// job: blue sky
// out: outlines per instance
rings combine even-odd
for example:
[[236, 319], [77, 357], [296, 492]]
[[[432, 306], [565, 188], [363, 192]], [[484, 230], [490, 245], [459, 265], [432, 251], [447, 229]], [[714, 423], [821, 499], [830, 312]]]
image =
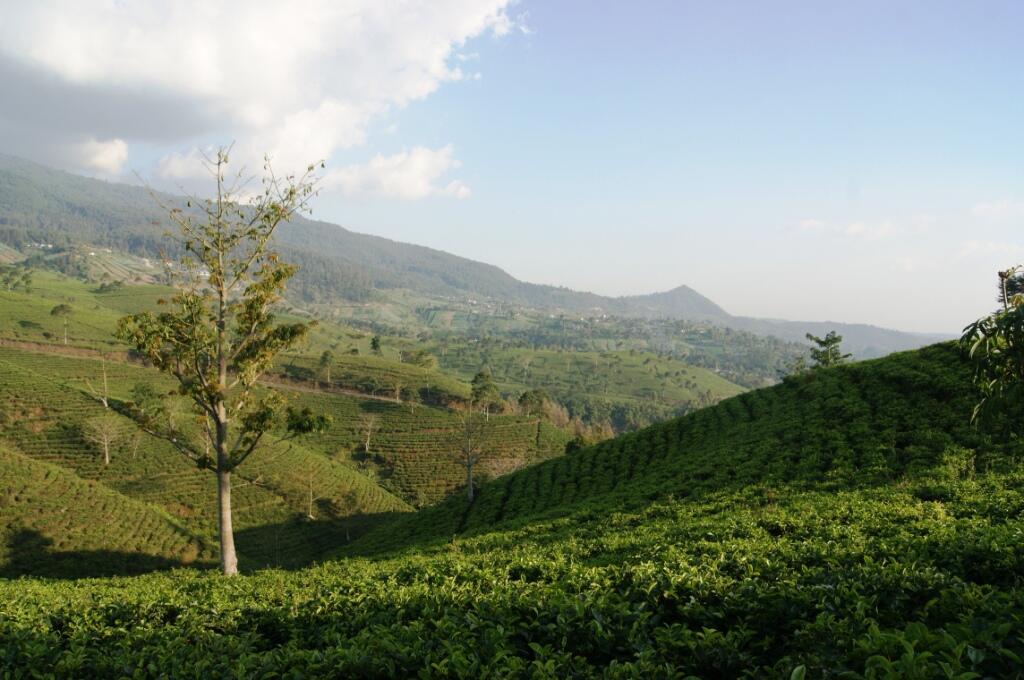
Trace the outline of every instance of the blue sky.
[[431, 198], [428, 205], [338, 200], [322, 208], [325, 215], [358, 229], [441, 248], [501, 265], [519, 277], [611, 294], [638, 293], [690, 284], [735, 313], [791, 318], [860, 321], [917, 330], [955, 331], [991, 304], [995, 268], [1022, 258], [1024, 211], [1024, 77], [1023, 4], [1012, 3], [789, 3], [768, 8], [760, 3], [559, 3], [521, 3], [531, 33], [476, 40], [467, 47], [482, 79], [453, 85], [381, 122], [398, 129], [380, 148], [451, 143], [462, 163], [459, 174], [473, 191], [466, 202]]
[[[1024, 45], [1024, 4], [1017, 2], [714, 3], [451, 0], [384, 17], [373, 3], [351, 3], [351, 16], [335, 17], [326, 5], [296, 23], [296, 35], [325, 25], [303, 51], [288, 47], [253, 73], [245, 41], [210, 61], [167, 59], [150, 42], [138, 48], [139, 71], [126, 70], [124, 51], [99, 54], [65, 46], [58, 53], [8, 47], [12, 60], [85, 86], [134, 84], [136, 90], [178, 97], [183, 111], [202, 113], [169, 120], [161, 130], [119, 132], [113, 122], [66, 143], [78, 155], [36, 152], [39, 159], [121, 178], [132, 167], [160, 181], [188, 182], [189, 149], [228, 138], [277, 150], [277, 158], [322, 152], [334, 170], [314, 215], [360, 231], [431, 246], [498, 265], [520, 278], [609, 294], [634, 294], [689, 284], [734, 313], [782, 318], [865, 322], [911, 330], [955, 332], [992, 305], [995, 270], [1024, 259]], [[105, 14], [95, 28], [78, 16], [63, 36], [107, 30], [110, 25], [176, 26], [160, 2], [148, 2], [150, 13]], [[239, 88], [218, 100], [200, 85], [211, 71]], [[58, 16], [27, 14], [8, 44]], [[273, 99], [254, 96], [252, 83], [265, 83]], [[175, 74], [190, 67], [197, 76], [183, 86]], [[266, 26], [291, 25], [267, 10]], [[279, 102], [300, 101], [291, 111]]]

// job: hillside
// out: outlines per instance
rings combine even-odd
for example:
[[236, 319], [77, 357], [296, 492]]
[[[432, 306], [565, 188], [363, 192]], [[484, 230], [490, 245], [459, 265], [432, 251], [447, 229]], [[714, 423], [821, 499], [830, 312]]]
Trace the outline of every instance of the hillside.
[[479, 343], [454, 344], [449, 343], [441, 359], [441, 366], [468, 381], [481, 368], [489, 371], [502, 391], [514, 394], [537, 388], [543, 389], [571, 412], [589, 422], [609, 422], [616, 431], [624, 432], [706, 406], [728, 397], [741, 393], [743, 389], [711, 371], [673, 359], [638, 351], [572, 352], [518, 348], [492, 348]]
[[[279, 358], [271, 379], [299, 389], [324, 389], [383, 401], [418, 402], [436, 406], [459, 404], [469, 398], [469, 379], [482, 368], [515, 368], [515, 375], [500, 382], [506, 396], [513, 400], [526, 390], [546, 386], [577, 417], [588, 423], [610, 423], [620, 431], [634, 429], [735, 394], [743, 389], [708, 368], [657, 355], [647, 346], [644, 351], [605, 353], [511, 349], [495, 352], [486, 341], [438, 344], [407, 337], [381, 335], [379, 350], [372, 350], [373, 332], [321, 319], [303, 346]], [[168, 298], [173, 290], [164, 285], [90, 282], [35, 268], [30, 289], [0, 290], [0, 338], [36, 348], [55, 347], [63, 352], [100, 351], [123, 355], [127, 348], [112, 338], [118, 318], [130, 312], [157, 309], [159, 300]], [[729, 342], [733, 355], [744, 353], [762, 369], [772, 366], [768, 359], [756, 360], [756, 348], [736, 337]], [[309, 315], [293, 307], [280, 310], [283, 320], [309, 321]], [[425, 357], [425, 366], [402, 360], [405, 352], [419, 353]], [[674, 336], [688, 353], [697, 341], [687, 335]], [[61, 303], [71, 308], [68, 316], [55, 316], [51, 311]], [[330, 351], [329, 372], [319, 364], [324, 351]], [[108, 262], [108, 256], [99, 253], [88, 262]], [[775, 345], [766, 357], [786, 356]], [[519, 371], [523, 361], [534, 365], [537, 370]], [[709, 363], [701, 354], [690, 361]], [[712, 342], [720, 354], [722, 342]]]
[[[197, 469], [165, 443], [142, 434], [126, 419], [122, 419], [112, 446], [111, 464], [104, 465], [99, 449], [86, 435], [89, 422], [106, 412], [89, 391], [102, 385], [101, 364], [96, 360], [0, 348], [0, 444], [30, 459], [58, 467], [67, 476], [85, 481], [101, 495], [96, 504], [118, 496], [122, 505], [140, 504], [171, 518], [195, 536], [210, 537], [215, 531], [213, 476]], [[307, 563], [340, 535], [355, 535], [368, 526], [364, 518], [409, 510], [409, 506], [351, 467], [304, 446], [294, 445], [285, 449], [258, 453], [241, 476], [235, 500], [235, 519], [240, 530], [239, 550], [251, 565]], [[106, 364], [110, 399], [126, 399], [133, 385], [142, 382], [166, 390], [170, 385], [154, 372], [130, 365]], [[1, 514], [11, 518], [39, 511], [41, 497], [20, 495]], [[307, 494], [311, 479], [319, 502], [313, 510], [323, 522], [295, 522], [308, 513]], [[72, 514], [81, 502], [58, 496], [48, 500]], [[289, 527], [270, 545], [257, 529]], [[77, 549], [73, 534], [62, 542]], [[139, 543], [138, 549], [145, 552], [146, 544]]]
[[890, 484], [944, 465], [947, 457], [969, 457], [978, 471], [1005, 463], [1019, 449], [995, 444], [969, 425], [974, 396], [968, 371], [951, 345], [937, 345], [921, 350], [819, 372], [773, 387], [747, 393], [686, 416], [619, 437], [587, 450], [515, 473], [482, 488], [475, 504], [467, 510], [458, 498], [398, 522], [365, 539], [364, 546], [379, 540], [396, 547], [412, 537], [446, 538], [465, 531], [490, 530], [502, 523], [565, 514], [579, 507], [607, 506], [610, 510], [641, 507], [652, 499], [673, 496], [691, 498], [732, 490], [799, 488], [825, 492]]
[[[296, 303], [337, 305], [339, 297], [358, 302], [384, 303], [399, 290], [411, 290], [428, 297], [487, 298], [511, 305], [580, 314], [609, 314], [626, 317], [662, 317], [711, 321], [721, 325], [803, 342], [806, 330], [823, 331], [806, 323], [734, 317], [688, 286], [657, 294], [614, 298], [557, 287], [521, 282], [497, 267], [427, 248], [353, 232], [330, 223], [298, 218], [281, 228], [276, 239], [284, 257], [300, 265], [300, 273], [291, 289]], [[166, 227], [163, 214], [144, 188], [94, 180], [47, 168], [31, 162], [0, 154], [0, 242], [32, 255], [31, 243], [46, 243], [65, 249], [78, 243], [107, 248], [156, 259], [162, 250], [175, 251], [163, 237]], [[938, 338], [857, 324], [827, 323], [827, 327], [844, 335], [848, 348], [859, 356], [872, 356], [920, 346]], [[161, 194], [168, 205], [182, 205], [182, 198]], [[51, 253], [35, 249], [35, 254]]]
[[973, 429], [967, 422], [973, 397], [967, 368], [953, 347], [942, 345], [795, 379], [486, 484], [473, 507], [458, 499], [386, 523], [344, 549], [344, 559], [294, 573], [268, 572], [230, 581], [185, 570], [124, 580], [60, 584], [39, 580], [0, 583], [0, 659], [8, 665], [77, 676], [115, 675], [130, 667], [145, 675], [234, 675], [518, 677], [1017, 677], [1024, 657], [1024, 572], [1021, 444]]
[[216, 564], [215, 543], [191, 533], [167, 513], [113, 491], [95, 481], [82, 479], [69, 470], [19, 454], [0, 444], [0, 566], [0, 577], [9, 578], [25, 575], [65, 578], [140, 573], [183, 566], [212, 566]]

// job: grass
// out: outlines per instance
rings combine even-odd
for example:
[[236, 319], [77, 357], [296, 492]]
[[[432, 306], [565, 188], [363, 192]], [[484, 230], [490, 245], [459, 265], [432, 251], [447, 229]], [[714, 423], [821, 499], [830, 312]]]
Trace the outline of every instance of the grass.
[[427, 510], [386, 521], [343, 551], [347, 557], [295, 572], [266, 571], [231, 581], [195, 571], [71, 583], [36, 580], [0, 583], [0, 665], [62, 676], [457, 677], [962, 678], [1019, 676], [1024, 656], [1024, 553], [1019, 548], [1024, 519], [1021, 443], [969, 427], [970, 375], [952, 347], [940, 346], [828, 371], [728, 400], [711, 408], [485, 484], [473, 506], [453, 500]]
[[558, 458], [495, 481], [481, 489], [476, 503], [468, 511], [456, 499], [401, 521], [366, 539], [366, 544], [379, 540], [389, 548], [404, 545], [411, 537], [445, 539], [461, 531], [490, 530], [504, 522], [564, 513], [581, 506], [630, 504], [636, 506], [667, 495], [694, 496], [710, 489], [787, 486], [793, 485], [832, 491], [860, 484], [891, 484], [919, 470], [938, 464], [949, 451], [974, 451], [972, 464], [983, 470], [1022, 452], [996, 444], [968, 424], [974, 396], [968, 371], [952, 346], [938, 345], [919, 351], [813, 373], [775, 387], [750, 392], [698, 412], [611, 440], [573, 455]]
[[620, 431], [636, 429], [656, 421], [695, 410], [741, 393], [745, 390], [709, 370], [644, 351], [567, 351], [541, 350], [498, 345], [482, 348], [472, 343], [446, 345], [440, 362], [444, 368], [467, 380], [484, 367], [489, 370], [502, 392], [515, 395], [532, 388], [541, 388], [570, 408], [571, 414], [590, 422], [609, 421]]
[[180, 521], [150, 504], [134, 500], [95, 481], [82, 479], [67, 469], [17, 453], [0, 445], [0, 543], [0, 574], [7, 577], [31, 574], [60, 578], [139, 573], [185, 565], [209, 565], [215, 563], [215, 550], [207, 539], [186, 529]]
[[[330, 431], [299, 443], [259, 451], [237, 472], [233, 498], [239, 550], [247, 567], [304, 565], [358, 536], [393, 514], [409, 512], [411, 503], [422, 505], [439, 501], [459, 488], [465, 479], [453, 445], [458, 419], [448, 410], [394, 403], [339, 394], [282, 390], [292, 402], [332, 416]], [[98, 448], [84, 437], [84, 425], [105, 412], [93, 393], [101, 389], [103, 364], [97, 359], [0, 347], [0, 440], [22, 455], [47, 463], [169, 515], [197, 536], [215, 536], [215, 480], [211, 474], [197, 469], [164, 442], [136, 433], [133, 424], [125, 418], [109, 466], [104, 465]], [[494, 416], [491, 442], [479, 469], [480, 477], [494, 476], [562, 453], [569, 436], [532, 418]], [[105, 364], [109, 398], [127, 400], [134, 385], [144, 382], [166, 392], [173, 383], [153, 370], [108, 360]], [[362, 414], [373, 413], [378, 421], [372, 440], [372, 456], [363, 454]]]

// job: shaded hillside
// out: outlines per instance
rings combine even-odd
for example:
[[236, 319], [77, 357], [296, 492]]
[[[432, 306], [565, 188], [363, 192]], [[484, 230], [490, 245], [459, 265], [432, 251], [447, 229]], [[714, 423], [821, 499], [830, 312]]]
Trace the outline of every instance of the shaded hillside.
[[0, 443], [0, 577], [14, 577], [27, 574], [64, 578], [140, 573], [189, 565], [215, 565], [216, 543], [192, 534], [168, 514], [151, 505], [128, 498], [95, 481], [82, 479], [69, 470], [16, 453]]
[[[519, 281], [499, 268], [429, 248], [353, 232], [333, 224], [298, 217], [278, 231], [277, 242], [285, 258], [300, 265], [300, 271], [290, 288], [291, 297], [303, 303], [336, 302], [338, 297], [361, 302], [373, 300], [380, 290], [409, 289], [428, 296], [486, 297], [508, 304], [582, 314], [608, 313], [628, 317], [664, 317], [703, 320], [802, 342], [808, 329], [820, 333], [835, 329], [845, 337], [848, 348], [861, 357], [920, 346], [937, 338], [853, 324], [830, 323], [822, 325], [734, 317], [686, 285], [663, 293], [615, 298]], [[22, 249], [25, 253], [52, 258], [71, 257], [64, 253], [29, 248], [30, 243], [45, 242], [64, 249], [76, 243], [107, 247], [154, 259], [165, 249], [174, 254], [174, 245], [163, 238], [166, 228], [165, 217], [144, 188], [81, 177], [0, 154], [0, 242]], [[161, 199], [171, 205], [183, 205], [183, 199], [164, 194]]]

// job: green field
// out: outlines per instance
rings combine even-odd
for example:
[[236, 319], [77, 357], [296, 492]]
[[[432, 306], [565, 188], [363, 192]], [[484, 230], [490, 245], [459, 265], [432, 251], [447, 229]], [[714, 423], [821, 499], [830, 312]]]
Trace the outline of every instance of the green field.
[[[333, 418], [328, 432], [285, 446], [264, 448], [238, 471], [234, 508], [240, 553], [250, 566], [307, 564], [344, 541], [351, 540], [392, 513], [409, 511], [411, 506], [435, 503], [463, 486], [465, 474], [456, 459], [457, 418], [448, 410], [341, 394], [282, 388], [283, 395], [296, 406], [308, 406]], [[166, 378], [149, 369], [127, 363], [0, 347], [0, 441], [10, 452], [58, 467], [70, 477], [168, 515], [194, 536], [210, 541], [215, 531], [213, 475], [198, 470], [167, 443], [140, 434], [124, 417], [109, 466], [105, 466], [96, 444], [86, 438], [87, 423], [106, 412], [96, 396], [101, 392], [105, 370], [110, 400], [127, 400], [133, 387], [143, 382], [165, 392], [173, 386]], [[478, 478], [497, 476], [562, 453], [570, 436], [537, 419], [517, 416], [494, 416]], [[35, 497], [11, 492], [16, 499], [0, 508], [5, 535], [19, 530], [21, 518], [31, 513]], [[58, 524], [51, 527], [33, 525], [48, 539], [79, 549]], [[363, 450], [365, 434], [362, 416], [370, 414], [376, 419], [370, 455]], [[131, 506], [123, 504], [112, 516], [116, 519]], [[159, 553], [160, 545], [139, 547]]]
[[[383, 334], [379, 354], [370, 350], [374, 332], [320, 319], [303, 346], [277, 360], [275, 375], [310, 386], [387, 398], [414, 393], [419, 400], [441, 406], [464, 401], [469, 397], [468, 381], [481, 369], [491, 370], [504, 396], [513, 400], [526, 390], [543, 388], [569, 410], [570, 415], [592, 425], [610, 424], [616, 431], [628, 431], [705, 406], [745, 390], [711, 370], [645, 349], [598, 351], [531, 349], [516, 344], [459, 340], [436, 341]], [[118, 319], [131, 312], [159, 309], [158, 300], [170, 298], [173, 289], [157, 284], [114, 283], [123, 279], [109, 275], [105, 283], [91, 282], [44, 270], [33, 270], [31, 290], [0, 291], [0, 340], [119, 353], [128, 349], [112, 338]], [[426, 351], [441, 362], [438, 370], [401, 362], [402, 351]], [[283, 321], [310, 320], [310, 313], [290, 306], [279, 313]], [[100, 251], [95, 257], [85, 256], [90, 263], [113, 262], [120, 256]], [[329, 382], [319, 360], [324, 350], [332, 353]], [[66, 317], [51, 314], [56, 305], [68, 305], [72, 312]]]
[[0, 658], [6, 666], [65, 676], [284, 677], [756, 677], [933, 678], [1017, 677], [1024, 657], [1023, 445], [968, 425], [973, 396], [968, 370], [952, 346], [937, 347], [810, 374], [498, 479], [484, 486], [472, 507], [455, 498], [414, 514], [396, 515], [340, 549], [335, 560], [295, 572], [269, 571], [233, 580], [186, 570], [126, 579], [0, 582]]
[[568, 406], [571, 414], [588, 422], [609, 421], [617, 431], [628, 431], [652, 422], [695, 410], [743, 392], [742, 388], [706, 369], [687, 364], [678, 360], [640, 351], [572, 352], [496, 346], [482, 348], [479, 344], [459, 344], [451, 343], [441, 353], [441, 366], [468, 381], [481, 368], [490, 371], [499, 387], [506, 393], [517, 394], [532, 388], [544, 389], [559, 402]]

